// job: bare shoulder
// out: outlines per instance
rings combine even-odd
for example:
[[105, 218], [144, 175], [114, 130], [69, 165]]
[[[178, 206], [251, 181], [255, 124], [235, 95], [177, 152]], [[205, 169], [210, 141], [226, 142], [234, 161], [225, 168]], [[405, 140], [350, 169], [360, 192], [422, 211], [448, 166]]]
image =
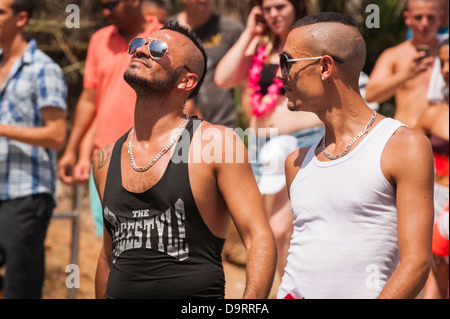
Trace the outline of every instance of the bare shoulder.
[[421, 133], [406, 127], [401, 127], [394, 133], [388, 142], [383, 153], [382, 160], [382, 166], [386, 175], [390, 176], [392, 182], [395, 182], [398, 177], [402, 175], [418, 175], [422, 172], [428, 173], [433, 160], [431, 144], [428, 138]]
[[[190, 154], [195, 155], [194, 162], [211, 163], [219, 164], [224, 163], [242, 163], [243, 161], [247, 161], [247, 153], [243, 138], [244, 137], [236, 133], [236, 131], [228, 127], [220, 125], [215, 125], [205, 121], [203, 121], [195, 133], [192, 147], [194, 151]], [[199, 147], [196, 145], [201, 145], [202, 152], [195, 152], [195, 150]], [[197, 157], [201, 155], [201, 159]]]
[[430, 133], [432, 130], [433, 126], [437, 124], [441, 117], [446, 116], [444, 117], [448, 118], [448, 111], [446, 112], [444, 111], [449, 109], [447, 105], [444, 110], [441, 105], [431, 105], [431, 106], [427, 108], [425, 112], [423, 113], [419, 119], [416, 129], [421, 132]]
[[428, 150], [431, 146], [429, 139], [423, 134], [412, 129], [405, 127], [400, 127], [392, 136], [387, 145], [390, 151], [394, 151], [398, 153], [402, 153], [406, 155], [406, 156], [412, 153], [423, 150]]
[[401, 43], [387, 49], [381, 54], [386, 55], [396, 59], [398, 59], [400, 58], [402, 54], [406, 54], [411, 50], [411, 46], [409, 42], [407, 41]]
[[221, 125], [213, 124], [209, 122], [205, 121], [202, 121], [200, 127], [200, 131], [204, 133], [206, 132], [208, 136], [209, 135], [218, 134], [222, 134], [219, 136], [225, 138], [226, 134], [230, 136], [234, 134], [234, 130], [228, 127]]
[[395, 46], [388, 48], [382, 52], [377, 60], [376, 65], [391, 66], [395, 66], [399, 60], [399, 58], [408, 54], [409, 48], [408, 43], [407, 45], [406, 41]]
[[286, 180], [288, 189], [290, 189], [290, 186], [298, 173], [310, 148], [300, 148], [289, 154], [285, 161], [285, 168]]
[[307, 148], [303, 147], [296, 150], [287, 156], [286, 161], [286, 167], [300, 169], [301, 166], [310, 148]]

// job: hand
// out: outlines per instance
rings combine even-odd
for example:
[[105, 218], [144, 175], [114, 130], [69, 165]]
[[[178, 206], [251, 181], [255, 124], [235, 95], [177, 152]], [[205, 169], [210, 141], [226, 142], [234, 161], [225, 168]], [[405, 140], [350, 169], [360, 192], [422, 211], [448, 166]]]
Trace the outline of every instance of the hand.
[[76, 160], [76, 156], [70, 152], [65, 152], [61, 158], [58, 163], [58, 174], [60, 178], [64, 183], [68, 184], [72, 184], [73, 180], [73, 167], [75, 166]]
[[73, 169], [73, 180], [79, 185], [85, 184], [89, 181], [91, 168], [91, 162], [88, 160], [79, 159], [79, 160]]
[[266, 27], [266, 25], [260, 22], [260, 20], [263, 16], [263, 12], [261, 7], [259, 6], [255, 6], [251, 11], [248, 17], [247, 22], [246, 29], [247, 29], [254, 35], [260, 35], [265, 31]]
[[409, 73], [407, 73], [407, 79], [411, 79], [415, 77], [419, 74], [426, 71], [427, 70], [434, 65], [434, 57], [427, 57], [425, 56], [425, 52], [418, 51], [417, 53], [412, 56], [412, 59], [410, 63], [410, 67], [405, 70]]

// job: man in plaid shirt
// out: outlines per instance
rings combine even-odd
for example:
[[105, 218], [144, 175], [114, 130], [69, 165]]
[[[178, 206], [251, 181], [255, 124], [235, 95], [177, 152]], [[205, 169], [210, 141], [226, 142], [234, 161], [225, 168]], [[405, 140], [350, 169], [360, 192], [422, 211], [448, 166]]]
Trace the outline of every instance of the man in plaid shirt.
[[29, 19], [33, 9], [33, 0], [0, 0], [0, 67], [0, 263], [7, 265], [4, 281], [4, 298], [40, 298], [44, 274], [44, 241], [48, 224], [55, 204], [54, 194], [56, 177], [56, 151], [64, 146], [66, 135], [66, 101], [67, 89], [61, 68], [41, 51], [36, 48], [36, 42], [32, 40], [28, 42], [25, 38], [23, 30]]

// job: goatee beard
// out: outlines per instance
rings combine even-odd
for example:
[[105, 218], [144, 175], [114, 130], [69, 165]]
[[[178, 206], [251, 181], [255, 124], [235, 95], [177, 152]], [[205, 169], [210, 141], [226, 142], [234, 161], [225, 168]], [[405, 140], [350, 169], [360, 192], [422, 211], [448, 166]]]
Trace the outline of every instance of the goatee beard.
[[163, 79], [156, 79], [151, 81], [142, 77], [138, 76], [132, 69], [128, 69], [124, 74], [124, 79], [136, 92], [138, 96], [157, 96], [159, 97], [168, 96], [173, 89], [175, 88], [176, 84], [176, 78], [168, 76], [167, 78]]

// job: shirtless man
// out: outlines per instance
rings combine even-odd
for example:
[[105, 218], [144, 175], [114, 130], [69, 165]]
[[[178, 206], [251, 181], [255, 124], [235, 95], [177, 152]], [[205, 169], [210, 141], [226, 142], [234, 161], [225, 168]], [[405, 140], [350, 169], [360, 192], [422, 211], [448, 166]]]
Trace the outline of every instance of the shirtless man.
[[[432, 67], [437, 54], [438, 39], [436, 35], [439, 27], [442, 14], [438, 0], [408, 0], [408, 10], [404, 12], [405, 24], [411, 28], [413, 35], [412, 39], [404, 42], [383, 52], [379, 58], [371, 74], [369, 84], [367, 85], [366, 98], [367, 102], [383, 102], [395, 96], [396, 109], [395, 118], [413, 129], [416, 125], [418, 120], [428, 106], [427, 93], [432, 71]], [[426, 53], [419, 50], [420, 46], [428, 46], [429, 57], [425, 57]]]
[[[263, 202], [249, 164], [245, 146], [231, 129], [213, 125], [197, 119], [191, 119], [182, 112], [185, 101], [197, 94], [205, 75], [206, 55], [199, 41], [191, 32], [175, 23], [169, 24], [146, 39], [138, 38], [130, 44], [131, 63], [123, 76], [137, 94], [134, 128], [115, 143], [101, 149], [94, 158], [94, 179], [102, 202], [105, 223], [104, 242], [98, 264], [96, 280], [96, 297], [104, 298], [224, 298], [224, 276], [220, 255], [232, 218], [246, 247], [248, 257], [244, 298], [267, 298], [270, 291], [275, 271], [276, 260], [275, 242], [263, 208]], [[154, 165], [139, 167], [156, 158]], [[170, 148], [174, 156], [169, 156], [171, 152], [159, 151]], [[202, 131], [208, 136], [206, 142], [202, 137]], [[229, 160], [228, 154], [235, 156], [236, 160]], [[209, 132], [216, 135], [211, 141]], [[170, 147], [171, 136], [174, 144]]]

